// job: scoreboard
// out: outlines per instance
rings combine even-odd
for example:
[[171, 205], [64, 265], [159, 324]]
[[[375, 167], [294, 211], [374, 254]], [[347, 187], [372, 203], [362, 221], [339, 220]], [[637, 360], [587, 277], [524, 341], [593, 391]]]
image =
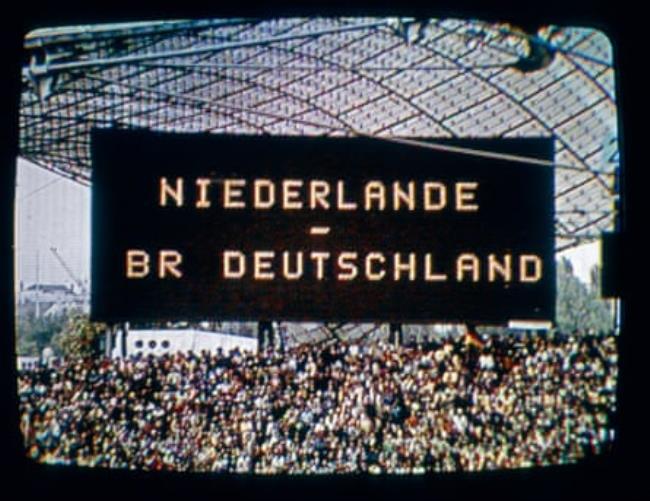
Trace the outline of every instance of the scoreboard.
[[[435, 140], [443, 149], [426, 148], [423, 141], [393, 141], [367, 137], [325, 137], [160, 133], [148, 131], [98, 129], [92, 133], [92, 319], [108, 322], [205, 319], [242, 320], [429, 322], [438, 321], [468, 321], [500, 324], [512, 319], [553, 320], [555, 293], [553, 167], [534, 160], [553, 160], [553, 138]], [[492, 153], [482, 156], [460, 153], [469, 150]]]

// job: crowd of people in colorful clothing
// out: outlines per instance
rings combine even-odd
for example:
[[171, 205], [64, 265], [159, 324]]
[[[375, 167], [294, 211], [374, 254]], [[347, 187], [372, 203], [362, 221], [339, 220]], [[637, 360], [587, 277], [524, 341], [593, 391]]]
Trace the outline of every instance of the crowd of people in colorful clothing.
[[42, 366], [19, 372], [20, 425], [28, 456], [39, 462], [145, 470], [203, 471], [267, 474], [358, 473], [362, 472], [399, 474], [515, 468], [575, 462], [608, 449], [614, 439], [617, 371], [617, 337], [610, 335], [548, 334], [484, 335], [478, 344], [461, 337], [448, 337], [413, 346], [397, 346], [382, 341], [371, 343], [335, 341], [253, 353], [247, 352], [173, 353], [115, 358], [64, 360], [50, 367]]

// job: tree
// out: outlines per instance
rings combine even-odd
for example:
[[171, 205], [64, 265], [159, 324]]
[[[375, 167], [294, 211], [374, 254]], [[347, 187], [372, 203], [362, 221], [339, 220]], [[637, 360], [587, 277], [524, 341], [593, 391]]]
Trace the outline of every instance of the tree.
[[609, 331], [613, 330], [614, 326], [613, 301], [600, 298], [602, 284], [601, 283], [601, 267], [595, 264], [590, 271], [591, 286], [589, 292], [590, 297], [594, 305], [591, 311], [590, 323], [599, 331]]
[[557, 288], [556, 321], [559, 330], [566, 332], [581, 331], [608, 332], [613, 329], [613, 318], [608, 302], [600, 298], [600, 275], [598, 267], [594, 266], [591, 271], [591, 284], [586, 284], [573, 274], [573, 269], [570, 262], [567, 258], [562, 258], [557, 267]]
[[61, 332], [54, 338], [54, 342], [59, 351], [66, 357], [71, 358], [93, 356], [97, 354], [97, 348], [99, 341], [104, 334], [107, 328], [105, 324], [90, 321], [88, 315], [84, 314], [75, 314], [69, 318]]
[[64, 327], [66, 320], [66, 315], [62, 313], [60, 314], [37, 317], [33, 311], [25, 314], [19, 314], [16, 335], [16, 351], [19, 356], [40, 356], [43, 349], [48, 346], [52, 346], [56, 355], [61, 355], [57, 351], [57, 347], [52, 345], [52, 340]]

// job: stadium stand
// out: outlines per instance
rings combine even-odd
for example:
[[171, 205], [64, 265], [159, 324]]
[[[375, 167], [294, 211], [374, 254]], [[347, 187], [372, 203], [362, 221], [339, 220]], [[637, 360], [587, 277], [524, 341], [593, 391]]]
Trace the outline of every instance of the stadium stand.
[[[20, 157], [87, 186], [91, 185], [90, 132], [92, 128], [143, 128], [159, 131], [290, 135], [373, 136], [379, 141], [395, 138], [554, 137], [556, 253], [598, 239], [602, 232], [616, 229], [619, 188], [618, 132], [612, 44], [603, 33], [587, 28], [549, 27], [531, 35], [506, 24], [453, 20], [420, 21], [390, 18], [292, 18], [152, 22], [40, 29], [26, 35], [20, 115]], [[570, 334], [485, 336], [480, 343], [467, 343], [463, 337], [412, 325], [405, 345], [386, 344], [387, 324], [283, 324], [284, 349], [249, 353], [169, 353], [159, 356], [65, 360], [52, 367], [26, 365], [19, 370], [20, 425], [28, 455], [39, 462], [123, 468], [261, 473], [413, 473], [510, 468], [574, 462], [609, 449], [613, 440], [617, 367], [617, 337]]]
[[399, 347], [380, 342], [369, 344], [333, 342], [300, 345], [282, 352], [181, 353], [120, 359], [67, 360], [54, 367], [25, 368], [19, 372], [20, 424], [29, 456], [44, 463], [138, 469], [254, 473], [413, 473], [486, 470], [569, 463], [608, 450], [614, 438], [613, 414], [616, 408], [617, 342], [614, 336], [555, 335], [485, 336], [480, 345], [466, 342], [463, 337], [446, 337], [423, 345]]

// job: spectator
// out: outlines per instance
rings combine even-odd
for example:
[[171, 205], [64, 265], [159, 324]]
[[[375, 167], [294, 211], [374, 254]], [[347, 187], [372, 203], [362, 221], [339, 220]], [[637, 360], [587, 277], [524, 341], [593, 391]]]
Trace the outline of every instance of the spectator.
[[380, 342], [372, 345], [336, 343], [327, 346], [301, 345], [276, 353], [180, 353], [123, 359], [67, 360], [55, 367], [42, 366], [19, 372], [20, 427], [29, 457], [44, 463], [152, 470], [251, 472], [262, 474], [374, 472], [403, 473], [508, 468], [574, 462], [587, 455], [601, 453], [613, 440], [611, 421], [614, 410], [617, 365], [615, 337], [548, 336], [526, 336], [521, 344], [513, 337], [491, 336], [480, 346], [449, 338], [428, 347], [397, 347]]

